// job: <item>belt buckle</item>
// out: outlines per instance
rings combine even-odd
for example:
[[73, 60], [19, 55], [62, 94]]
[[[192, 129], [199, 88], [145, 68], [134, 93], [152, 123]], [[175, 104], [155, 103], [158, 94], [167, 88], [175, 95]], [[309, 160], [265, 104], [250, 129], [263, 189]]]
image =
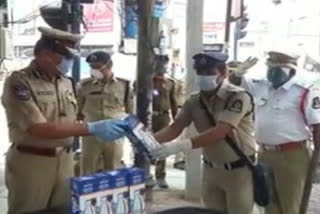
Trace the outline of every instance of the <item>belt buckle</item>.
[[219, 168], [219, 165], [213, 162], [209, 161], [208, 162], [210, 166], [211, 164], [212, 168]]
[[264, 144], [263, 147], [264, 149], [268, 151], [272, 151], [277, 150], [277, 147], [273, 145], [268, 145]]
[[227, 170], [232, 170], [232, 167], [230, 162], [224, 164], [224, 168]]
[[57, 156], [62, 154], [65, 148], [63, 147], [56, 147], [55, 152], [56, 157]]
[[218, 164], [214, 162], [209, 161], [209, 162], [213, 169], [214, 168], [221, 169], [225, 169], [225, 168], [224, 164]]

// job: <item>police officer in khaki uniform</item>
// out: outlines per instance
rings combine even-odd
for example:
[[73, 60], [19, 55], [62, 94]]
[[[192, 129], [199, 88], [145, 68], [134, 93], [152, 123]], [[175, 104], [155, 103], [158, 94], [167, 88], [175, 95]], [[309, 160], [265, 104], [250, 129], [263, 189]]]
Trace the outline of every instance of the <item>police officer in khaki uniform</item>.
[[[88, 56], [86, 60], [90, 65], [91, 69], [91, 78], [83, 80], [80, 84], [78, 96], [79, 110], [79, 119], [83, 119], [86, 121], [95, 121], [105, 119], [121, 118], [127, 113], [132, 113], [133, 103], [133, 94], [128, 80], [115, 77], [112, 71], [112, 61], [110, 56], [108, 53], [101, 51], [96, 51]], [[87, 175], [102, 170], [113, 170], [120, 167], [123, 154], [123, 141], [119, 140], [114, 144], [106, 144], [99, 139], [93, 136], [83, 137], [82, 152], [82, 174]], [[102, 159], [102, 167], [100, 163]]]
[[265, 214], [298, 214], [307, 174], [310, 162], [310, 156], [307, 146], [307, 141], [312, 137], [316, 147], [320, 145], [319, 133], [320, 129], [320, 105], [319, 86], [314, 86], [312, 82], [301, 81], [302, 77], [296, 77], [298, 56], [286, 50], [276, 49], [268, 53], [266, 78], [254, 79], [247, 78], [244, 74], [256, 63], [257, 59], [249, 59], [244, 63], [235, 62], [229, 63], [229, 68], [232, 72], [229, 79], [233, 82], [238, 84], [252, 93], [256, 104], [255, 126], [256, 132], [256, 138], [260, 148], [259, 159], [271, 166], [274, 174], [276, 191], [279, 200], [275, 200], [266, 207]]
[[[185, 84], [183, 80], [176, 80], [175, 88], [178, 111], [180, 111], [184, 103], [186, 98], [185, 89]], [[173, 167], [177, 169], [184, 170], [185, 168], [185, 154], [183, 153], [179, 153], [175, 155], [175, 157]], [[183, 133], [182, 136], [180, 137], [183, 137]]]
[[[166, 127], [170, 124], [171, 119], [169, 114], [171, 113], [172, 118], [175, 118], [177, 111], [177, 105], [175, 87], [175, 81], [171, 78], [165, 75], [166, 71], [166, 66], [169, 61], [168, 55], [161, 55], [159, 60], [165, 64], [156, 68], [156, 73], [153, 79], [153, 87], [154, 85], [153, 94], [153, 108], [152, 127], [153, 131], [157, 132]], [[160, 188], [168, 188], [168, 185], [165, 179], [166, 173], [166, 160], [161, 160], [156, 162], [156, 166], [155, 175], [157, 183]]]
[[[195, 61], [194, 67], [196, 71], [200, 89], [200, 92], [193, 95], [186, 101], [181, 110], [172, 124], [154, 135], [159, 142], [166, 142], [171, 141], [178, 137], [181, 132], [192, 123], [201, 134], [190, 139], [179, 140], [162, 144], [161, 148], [153, 151], [153, 155], [161, 159], [173, 154], [197, 148], [203, 148], [203, 157], [204, 163], [202, 187], [202, 201], [206, 207], [232, 214], [248, 214], [252, 212], [253, 206], [253, 193], [252, 176], [250, 171], [243, 161], [235, 153], [224, 140], [227, 135], [233, 138], [239, 146], [250, 158], [254, 159], [254, 153], [252, 149], [255, 145], [253, 120], [252, 118], [253, 107], [250, 95], [243, 89], [231, 84], [224, 80], [227, 74], [226, 65], [227, 55], [220, 53], [214, 53], [210, 54], [198, 54], [193, 57]], [[209, 117], [215, 117], [216, 125], [211, 124]]]
[[106, 140], [115, 140], [125, 135], [125, 123], [120, 120], [106, 120], [81, 124], [76, 122], [77, 106], [73, 84], [71, 80], [65, 76], [72, 66], [74, 49], [81, 36], [54, 29], [39, 27], [42, 37], [37, 42], [34, 49], [35, 58], [28, 67], [18, 71], [14, 71], [6, 80], [2, 97], [2, 101], [7, 117], [10, 140], [12, 144], [7, 154], [5, 177], [8, 190], [8, 214], [14, 214], [32, 212], [58, 206], [68, 205], [70, 197], [68, 179], [73, 176], [73, 165], [71, 148], [74, 136], [83, 136], [94, 135]]

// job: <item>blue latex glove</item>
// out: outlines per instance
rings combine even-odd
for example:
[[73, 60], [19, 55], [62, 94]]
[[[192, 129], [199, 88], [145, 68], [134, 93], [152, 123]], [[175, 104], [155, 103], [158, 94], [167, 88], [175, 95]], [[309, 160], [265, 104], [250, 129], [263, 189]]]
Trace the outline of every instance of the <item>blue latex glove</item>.
[[88, 125], [88, 129], [89, 133], [105, 141], [113, 141], [125, 136], [126, 134], [126, 129], [128, 129], [127, 123], [126, 122], [122, 120], [112, 119], [107, 119], [109, 120], [104, 120], [93, 122], [89, 122]]

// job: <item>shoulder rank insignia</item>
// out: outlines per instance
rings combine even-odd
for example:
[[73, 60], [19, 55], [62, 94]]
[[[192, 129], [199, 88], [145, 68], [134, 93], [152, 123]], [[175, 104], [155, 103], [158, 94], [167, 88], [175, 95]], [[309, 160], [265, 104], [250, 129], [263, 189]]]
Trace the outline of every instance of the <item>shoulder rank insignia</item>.
[[315, 109], [320, 109], [320, 98], [319, 97], [315, 97], [314, 99], [313, 97], [312, 104], [312, 108]]
[[234, 100], [228, 108], [228, 110], [232, 112], [241, 113], [243, 108], [243, 104], [242, 100], [238, 99], [236, 100]]
[[24, 101], [26, 101], [30, 99], [31, 95], [30, 90], [27, 86], [22, 83], [18, 84], [13, 85], [13, 92], [17, 99]]

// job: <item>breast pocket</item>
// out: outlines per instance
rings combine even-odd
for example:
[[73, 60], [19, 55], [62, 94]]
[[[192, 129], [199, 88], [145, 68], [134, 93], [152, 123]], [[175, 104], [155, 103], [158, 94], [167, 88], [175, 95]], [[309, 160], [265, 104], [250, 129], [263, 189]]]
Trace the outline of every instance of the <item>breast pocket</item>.
[[101, 92], [90, 92], [90, 93], [86, 95], [86, 100], [84, 108], [85, 113], [86, 112], [90, 112], [101, 108], [102, 100], [103, 100], [103, 96]]
[[105, 108], [116, 109], [122, 109], [125, 105], [125, 92], [124, 88], [118, 87], [116, 87], [105, 91], [103, 97], [104, 106]]
[[268, 112], [268, 106], [270, 103], [269, 104], [269, 99], [265, 97], [261, 97], [256, 99], [255, 100], [255, 112], [258, 114], [263, 114]]
[[37, 97], [37, 103], [41, 112], [49, 121], [54, 121], [58, 114], [58, 109], [57, 100], [56, 96], [52, 95], [42, 95]]
[[266, 106], [268, 102], [268, 98], [261, 97], [257, 99], [255, 99], [255, 104], [257, 107], [261, 107]]
[[66, 109], [67, 113], [74, 114], [72, 113], [77, 113], [78, 108], [77, 106], [77, 102], [75, 97], [73, 93], [74, 92], [68, 91], [66, 91], [64, 96], [66, 101], [65, 100], [66, 105]]
[[285, 99], [275, 99], [273, 103], [272, 108], [277, 111], [286, 111], [292, 109], [298, 108], [298, 102], [295, 100], [290, 99], [290, 97], [286, 97]]

